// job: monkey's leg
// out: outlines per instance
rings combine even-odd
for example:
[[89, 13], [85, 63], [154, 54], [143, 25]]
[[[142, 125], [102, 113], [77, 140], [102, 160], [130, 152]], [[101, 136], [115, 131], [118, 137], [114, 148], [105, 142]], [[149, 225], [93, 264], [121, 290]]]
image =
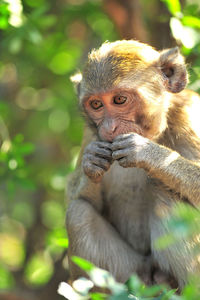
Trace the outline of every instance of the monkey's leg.
[[[111, 272], [118, 281], [125, 282], [133, 272], [141, 273], [141, 269], [147, 278], [149, 273], [149, 278], [151, 277], [150, 273], [151, 265], [149, 258], [142, 256], [134, 251], [120, 236], [110, 224], [93, 208], [91, 204], [84, 200], [80, 199], [70, 202], [67, 213], [67, 227], [70, 247], [69, 248], [69, 257], [74, 255], [82, 257], [92, 262], [97, 266]], [[75, 265], [70, 263], [71, 265], [71, 269], [72, 279], [76, 279], [78, 277], [83, 275]]]

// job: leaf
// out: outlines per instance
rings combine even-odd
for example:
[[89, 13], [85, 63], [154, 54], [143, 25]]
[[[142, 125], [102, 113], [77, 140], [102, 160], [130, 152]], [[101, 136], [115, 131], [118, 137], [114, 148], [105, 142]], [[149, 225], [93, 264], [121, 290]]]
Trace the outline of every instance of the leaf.
[[8, 7], [8, 3], [2, 2], [4, 3], [0, 3], [0, 29], [4, 30], [8, 28], [9, 24], [8, 20], [10, 16], [10, 13]]
[[38, 253], [33, 256], [32, 257], [28, 262], [25, 269], [25, 277], [29, 284], [33, 285], [34, 286], [40, 286], [46, 284], [50, 279], [53, 274], [54, 270], [54, 266], [50, 257], [46, 255], [44, 254], [46, 253]]
[[168, 9], [171, 14], [175, 16], [176, 14], [181, 12], [181, 6], [179, 0], [162, 0], [160, 1], [164, 2]]
[[136, 300], [140, 300], [140, 299], [136, 297], [131, 295], [131, 299], [130, 297], [130, 294], [128, 292], [124, 292], [122, 293], [117, 295], [113, 295], [109, 297], [109, 300], [130, 300], [130, 299]]
[[67, 248], [68, 246], [68, 240], [66, 230], [63, 228], [58, 228], [54, 229], [49, 232], [48, 233], [46, 237], [46, 242], [48, 246], [61, 246], [59, 247]]
[[72, 259], [71, 260], [82, 269], [85, 271], [90, 271], [94, 269], [95, 267], [95, 265], [94, 265], [90, 262], [80, 257], [74, 256], [70, 258]]
[[158, 285], [153, 285], [155, 286], [148, 287], [144, 290], [143, 295], [143, 296], [148, 297], [150, 297], [158, 295], [163, 289], [163, 287]]
[[127, 283], [126, 281], [126, 287], [127, 285], [128, 289], [131, 293], [135, 293], [140, 290], [143, 284], [141, 281], [138, 277], [139, 276], [133, 275], [128, 279]]
[[15, 179], [15, 181], [17, 184], [25, 189], [32, 190], [33, 192], [36, 188], [36, 186], [33, 181], [27, 178], [26, 178], [19, 177]]
[[200, 29], [200, 18], [199, 18], [192, 16], [184, 16], [182, 19], [182, 24], [187, 26], [196, 28]]
[[[164, 300], [173, 300], [172, 296], [175, 294], [177, 290], [176, 289], [172, 289], [174, 290], [167, 291], [161, 299]], [[176, 299], [178, 300], [178, 298]]]
[[169, 246], [176, 242], [176, 241], [175, 237], [171, 234], [167, 234], [163, 236], [162, 236], [155, 241], [154, 244], [155, 248], [161, 250], [165, 249]]
[[67, 238], [60, 238], [56, 240], [56, 244], [59, 246], [63, 247], [64, 248], [68, 248], [68, 245], [69, 243]]
[[0, 266], [0, 290], [7, 290], [13, 288], [13, 287], [15, 284], [14, 278], [13, 277], [11, 273], [12, 272], [9, 272], [6, 268], [1, 265]]
[[18, 147], [17, 152], [25, 156], [26, 155], [28, 155], [32, 153], [33, 151], [34, 153], [35, 147], [32, 143], [25, 143], [19, 146]]
[[108, 295], [107, 294], [97, 293], [91, 293], [90, 296], [91, 300], [103, 300], [107, 299]]

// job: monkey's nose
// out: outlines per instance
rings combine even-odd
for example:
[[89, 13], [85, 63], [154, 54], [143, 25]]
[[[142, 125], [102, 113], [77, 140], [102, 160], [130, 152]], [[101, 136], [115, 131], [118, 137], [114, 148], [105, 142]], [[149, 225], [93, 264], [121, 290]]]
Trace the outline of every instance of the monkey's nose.
[[114, 134], [116, 130], [118, 125], [116, 121], [112, 119], [107, 123], [107, 131], [112, 134]]
[[109, 129], [109, 130], [113, 135], [117, 129], [117, 126], [114, 124], [112, 124]]

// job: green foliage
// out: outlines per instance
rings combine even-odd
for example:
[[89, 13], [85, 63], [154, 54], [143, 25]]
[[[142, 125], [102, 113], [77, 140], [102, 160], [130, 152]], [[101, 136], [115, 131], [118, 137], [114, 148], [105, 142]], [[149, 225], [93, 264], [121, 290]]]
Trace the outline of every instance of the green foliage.
[[113, 25], [102, 9], [102, 1], [61, 1], [58, 6], [56, 1], [50, 0], [0, 0], [0, 31], [1, 37], [0, 52], [0, 180], [0, 291], [14, 288], [15, 277], [17, 286], [24, 282], [25, 287], [31, 290], [47, 284], [54, 274], [54, 266], [62, 257], [68, 245], [68, 241], [65, 228], [65, 214], [66, 208], [65, 199], [66, 177], [74, 169], [80, 149], [80, 141], [82, 137], [83, 120], [78, 111], [77, 101], [73, 86], [69, 79], [82, 64], [83, 58], [92, 47], [98, 46], [106, 39], [113, 40], [118, 38]]
[[7, 3], [3, 1], [1, 1], [0, 6], [0, 29], [7, 29], [7, 28], [9, 25], [9, 21], [8, 21], [10, 16], [10, 12], [8, 7], [8, 3]]
[[90, 262], [87, 262], [89, 261], [82, 259], [84, 258], [74, 256], [73, 258], [72, 256], [72, 261], [76, 264], [82, 269], [86, 271], [90, 271], [94, 269], [94, 265]]
[[53, 273], [53, 266], [51, 258], [49, 257], [47, 253], [46, 254], [40, 253], [36, 253], [29, 261], [25, 269], [25, 279], [27, 283], [34, 286], [38, 286], [43, 285], [48, 282], [51, 277]]
[[1, 167], [0, 176], [6, 183], [9, 192], [14, 192], [16, 186], [20, 185], [25, 188], [34, 188], [34, 182], [28, 179], [29, 169], [25, 163], [25, 157], [34, 151], [34, 146], [30, 143], [23, 143], [24, 138], [22, 134], [19, 134], [14, 137], [12, 141], [5, 139], [2, 144], [0, 151], [0, 163]]
[[179, 0], [160, 0], [165, 3], [167, 7], [171, 14], [175, 16], [176, 15], [180, 13], [181, 11], [181, 6]]
[[[65, 297], [70, 300], [75, 299], [73, 300], [95, 299], [99, 300], [103, 299], [116, 300], [129, 300], [127, 299], [144, 300], [184, 300], [179, 297], [174, 295], [176, 291], [174, 290], [169, 290], [164, 286], [159, 285], [150, 287], [145, 286], [139, 279], [136, 275], [131, 276], [128, 281], [124, 284], [118, 283], [110, 273], [104, 270], [98, 268], [89, 262], [81, 258], [73, 257], [73, 262], [75, 263], [82, 269], [87, 273], [90, 279], [81, 278], [73, 282], [72, 287], [65, 283], [61, 283], [58, 289], [58, 292]], [[100, 290], [99, 294], [90, 290], [94, 287], [98, 287]]]
[[51, 247], [56, 246], [63, 248], [68, 248], [68, 239], [66, 235], [66, 231], [64, 227], [57, 229], [53, 229], [52, 231], [48, 232], [46, 239], [47, 245]]
[[182, 51], [185, 56], [188, 56], [188, 60], [193, 59], [193, 64], [191, 69], [189, 69], [190, 75], [190, 83], [189, 88], [190, 88], [198, 92], [200, 91], [199, 85], [200, 81], [200, 72], [199, 68], [200, 58], [199, 54], [200, 52], [200, 8], [198, 2], [193, 3], [188, 0], [181, 11], [181, 5], [179, 0], [173, 1], [175, 0], [162, 0], [166, 5], [169, 11], [173, 15], [170, 19], [170, 25], [172, 34], [176, 41], [180, 46]]
[[0, 289], [5, 290], [5, 289], [9, 289], [13, 288], [15, 284], [14, 279], [11, 273], [12, 272], [9, 272], [7, 268], [2, 265], [0, 265]]

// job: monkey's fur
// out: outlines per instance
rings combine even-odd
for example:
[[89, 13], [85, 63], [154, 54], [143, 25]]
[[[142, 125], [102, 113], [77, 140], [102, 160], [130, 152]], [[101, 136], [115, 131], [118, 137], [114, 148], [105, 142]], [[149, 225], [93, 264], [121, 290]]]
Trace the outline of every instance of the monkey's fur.
[[[187, 83], [187, 74], [184, 60], [177, 48], [169, 49], [159, 52], [147, 45], [134, 41], [118, 41], [113, 43], [104, 43], [99, 50], [93, 50], [89, 56], [81, 78], [74, 80], [77, 88], [81, 108], [85, 114], [86, 126], [81, 153], [76, 170], [69, 180], [68, 189], [68, 197], [70, 201], [67, 213], [67, 227], [69, 238], [69, 258], [73, 255], [80, 256], [109, 271], [121, 282], [125, 282], [134, 271], [148, 284], [159, 283], [161, 277], [170, 284], [171, 279], [178, 283], [180, 289], [186, 284], [190, 273], [199, 272], [200, 268], [199, 261], [193, 258], [191, 252], [191, 245], [183, 239], [162, 251], [155, 250], [154, 241], [169, 231], [166, 220], [171, 214], [172, 208], [182, 201], [186, 202], [194, 207], [198, 207], [200, 199], [200, 120], [199, 116], [200, 108], [200, 98], [196, 93], [184, 89]], [[81, 270], [70, 262], [71, 275], [74, 280], [81, 275]], [[117, 101], [129, 99], [127, 112], [122, 105], [110, 103], [108, 99], [113, 99]], [[121, 95], [113, 98], [113, 93]], [[98, 105], [97, 109], [90, 106]], [[100, 99], [95, 102], [90, 99]], [[113, 104], [113, 110], [109, 110]]]

